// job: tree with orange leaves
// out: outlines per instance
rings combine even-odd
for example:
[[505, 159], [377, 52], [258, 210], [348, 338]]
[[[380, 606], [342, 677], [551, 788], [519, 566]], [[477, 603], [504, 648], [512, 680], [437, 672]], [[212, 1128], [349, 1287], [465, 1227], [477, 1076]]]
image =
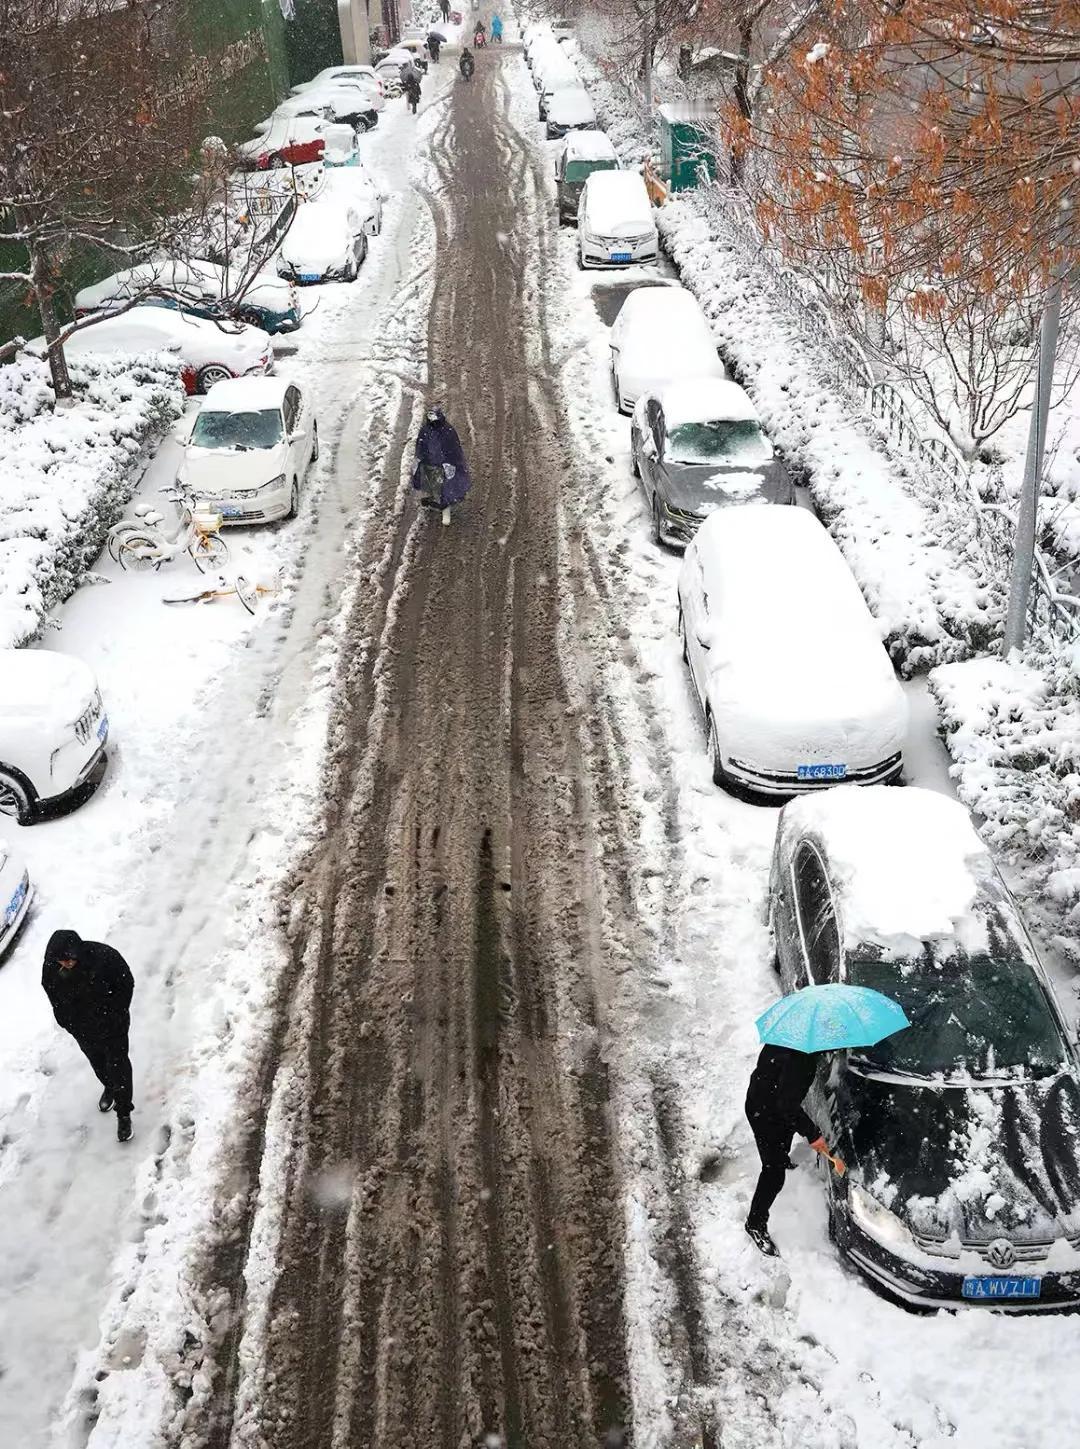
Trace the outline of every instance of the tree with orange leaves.
[[[730, 142], [741, 157], [763, 227], [854, 313], [855, 298], [884, 321], [882, 340], [896, 361], [898, 326], [910, 342], [938, 339], [944, 350], [944, 369], [961, 378], [949, 408], [936, 408], [936, 391], [928, 383], [922, 392], [968, 452], [975, 450], [1019, 402], [1031, 355], [1032, 321], [1054, 266], [1075, 267], [1080, 247], [1075, 208], [1080, 177], [1080, 2], [1067, 0], [832, 0], [812, 16], [793, 51], [762, 70], [756, 107], [733, 107], [727, 121]], [[987, 406], [987, 389], [995, 385], [1010, 404]]]

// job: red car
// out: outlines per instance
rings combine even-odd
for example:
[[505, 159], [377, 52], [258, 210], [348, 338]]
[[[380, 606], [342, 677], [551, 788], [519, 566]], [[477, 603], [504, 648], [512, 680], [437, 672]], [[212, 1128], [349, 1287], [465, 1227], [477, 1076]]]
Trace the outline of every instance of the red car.
[[316, 129], [316, 123], [308, 117], [286, 117], [276, 121], [265, 134], [242, 144], [236, 150], [249, 166], [259, 170], [303, 165], [322, 161], [326, 140]]

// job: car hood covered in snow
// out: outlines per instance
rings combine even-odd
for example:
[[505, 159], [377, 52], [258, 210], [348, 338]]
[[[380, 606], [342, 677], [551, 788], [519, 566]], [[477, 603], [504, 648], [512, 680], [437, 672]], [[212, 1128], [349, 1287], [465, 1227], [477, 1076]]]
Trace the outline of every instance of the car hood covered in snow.
[[655, 228], [651, 205], [642, 177], [635, 172], [623, 171], [594, 172], [587, 180], [584, 194], [585, 202], [582, 214], [588, 231], [595, 236], [618, 238], [636, 237], [650, 234]]
[[837, 1102], [846, 1140], [840, 1149], [855, 1177], [919, 1237], [980, 1245], [1004, 1236], [1015, 1242], [1046, 1242], [1060, 1235], [1080, 1236], [1080, 1087], [1071, 1071], [1005, 1086], [947, 1087], [866, 1076], [850, 1070], [839, 1073]]
[[301, 206], [280, 247], [279, 257], [286, 264], [301, 272], [312, 272], [343, 267], [348, 259], [352, 243], [347, 216], [343, 208], [310, 201]]
[[3, 680], [3, 695], [0, 701], [0, 716], [28, 720], [52, 720], [64, 724], [74, 721], [93, 698], [98, 685], [91, 669], [79, 659], [48, 649], [0, 650], [0, 676]]
[[242, 490], [260, 486], [284, 471], [285, 443], [273, 447], [244, 450], [188, 447], [180, 471], [180, 479], [201, 497], [211, 500], [221, 496], [223, 490]]

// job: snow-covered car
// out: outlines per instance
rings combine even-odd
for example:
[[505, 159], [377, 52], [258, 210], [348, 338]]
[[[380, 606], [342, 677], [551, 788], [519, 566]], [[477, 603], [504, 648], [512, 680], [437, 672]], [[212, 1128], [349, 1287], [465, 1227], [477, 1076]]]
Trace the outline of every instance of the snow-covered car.
[[313, 204], [319, 205], [329, 201], [339, 202], [353, 208], [359, 215], [365, 232], [369, 236], [378, 235], [382, 228], [383, 193], [361, 159], [357, 157], [349, 169], [335, 170], [327, 175], [323, 191], [314, 200]]
[[278, 252], [277, 265], [280, 274], [302, 284], [311, 284], [335, 280], [354, 281], [367, 254], [367, 233], [364, 215], [356, 205], [334, 197], [321, 197], [300, 205]]
[[893, 783], [900, 778], [908, 709], [874, 621], [843, 556], [821, 523], [808, 510], [749, 504], [720, 509], [705, 519], [687, 548], [678, 577], [678, 626], [685, 658], [704, 713], [714, 782], [729, 789], [784, 797], [846, 780], [858, 784]]
[[[656, 392], [673, 382], [725, 378], [725, 370], [704, 314], [694, 295], [680, 286], [639, 287], [627, 297], [611, 329], [609, 340], [612, 376], [617, 406], [621, 412], [630, 413], [641, 395]], [[586, 182], [586, 196], [594, 182], [621, 178], [628, 173], [598, 173]]]
[[283, 116], [273, 119], [264, 133], [238, 145], [235, 150], [241, 164], [251, 169], [261, 170], [310, 165], [323, 161], [327, 143], [322, 127], [328, 123], [321, 119], [308, 116]]
[[553, 62], [545, 67], [538, 86], [538, 111], [539, 119], [546, 120], [554, 97], [559, 91], [581, 90], [580, 78], [575, 68], [567, 61], [563, 60], [558, 66]]
[[962, 805], [932, 790], [841, 787], [791, 802], [780, 814], [771, 873], [770, 916], [783, 988], [839, 982], [878, 990], [901, 1004], [912, 1025], [872, 1047], [835, 1053], [823, 1062], [807, 1101], [808, 1111], [848, 1167], [845, 1176], [826, 1179], [831, 1233], [839, 1248], [877, 1287], [913, 1306], [1049, 1308], [1080, 1302], [1080, 1072], [1057, 1004], [1019, 912]]
[[160, 257], [113, 274], [92, 285], [81, 289], [75, 296], [76, 317], [124, 303], [145, 292], [148, 287], [158, 288], [168, 296], [145, 298], [159, 305], [175, 305], [195, 315], [212, 319], [228, 316], [273, 333], [293, 331], [300, 325], [301, 316], [295, 291], [286, 281], [264, 270], [248, 277], [243, 272], [200, 259], [185, 261]]
[[30, 824], [44, 810], [58, 810], [90, 794], [103, 778], [107, 763], [106, 749], [109, 727], [96, 679], [88, 666], [74, 657], [45, 649], [0, 650], [0, 794], [0, 815], [14, 818], [20, 825]]
[[[73, 358], [96, 354], [143, 354], [169, 351], [176, 354], [187, 393], [203, 392], [224, 378], [264, 374], [272, 368], [273, 352], [267, 332], [240, 322], [213, 322], [173, 308], [140, 304], [122, 313], [107, 316], [68, 335], [64, 345], [67, 356]], [[37, 338], [27, 348], [45, 355], [45, 338]]]
[[763, 431], [755, 409], [745, 391], [736, 384], [716, 377], [671, 383], [660, 391], [642, 394], [634, 409], [631, 428], [631, 456], [634, 473], [641, 479], [651, 511], [655, 542], [684, 548], [707, 515], [719, 507], [752, 502], [791, 504], [796, 500], [792, 480]]
[[585, 180], [578, 209], [579, 261], [582, 268], [619, 266], [656, 261], [658, 251], [658, 235], [651, 204], [642, 176], [636, 171], [598, 171]]
[[291, 93], [295, 95], [314, 90], [327, 83], [355, 85], [367, 89], [372, 97], [377, 97], [372, 103], [374, 109], [381, 111], [385, 103], [385, 94], [383, 86], [373, 67], [368, 65], [339, 65], [322, 70], [310, 80], [292, 87]]
[[558, 139], [577, 129], [595, 130], [596, 116], [592, 103], [583, 87], [579, 84], [571, 87], [556, 90], [548, 100], [546, 118], [546, 133], [549, 140]]
[[371, 104], [372, 94], [369, 90], [357, 86], [328, 84], [309, 88], [296, 95], [290, 95], [276, 107], [271, 116], [255, 125], [256, 134], [266, 134], [275, 123], [291, 116], [350, 125], [356, 130], [365, 131], [375, 128], [378, 121], [378, 107]]
[[429, 68], [429, 57], [424, 38], [420, 36], [402, 37], [395, 48], [397, 52], [406, 52], [415, 67], [422, 73], [426, 73]]
[[559, 218], [560, 222], [576, 220], [581, 193], [588, 176], [595, 171], [619, 170], [619, 162], [611, 140], [601, 130], [585, 128], [569, 130], [555, 160], [555, 172]]
[[0, 960], [12, 946], [27, 915], [33, 895], [33, 889], [28, 870], [22, 857], [0, 836]]
[[229, 380], [218, 384], [209, 392], [193, 422], [178, 473], [178, 482], [186, 492], [196, 495], [200, 508], [222, 515], [225, 524], [264, 523], [295, 516], [300, 503], [301, 487], [311, 464], [318, 456], [317, 420], [308, 398], [298, 384], [277, 378]]
[[401, 73], [401, 67], [408, 63], [409, 57], [407, 51], [398, 54], [390, 53], [377, 63], [375, 69], [378, 77], [383, 86], [385, 95], [393, 99], [402, 93]]

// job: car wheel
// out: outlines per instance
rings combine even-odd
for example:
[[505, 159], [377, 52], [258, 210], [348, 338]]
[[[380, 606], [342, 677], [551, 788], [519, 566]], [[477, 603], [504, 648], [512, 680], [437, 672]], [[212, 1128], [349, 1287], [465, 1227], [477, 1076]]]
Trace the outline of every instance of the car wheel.
[[275, 153], [269, 158], [268, 165], [269, 169], [284, 169], [287, 163], [281, 154]]
[[632, 429], [631, 442], [631, 463], [632, 475], [637, 479], [641, 478], [641, 471], [638, 453], [636, 431]]
[[368, 253], [368, 238], [366, 233], [361, 234], [360, 264], [366, 261]]
[[619, 381], [617, 373], [613, 366], [612, 371], [612, 380], [617, 409], [621, 414], [623, 410], [623, 403]]
[[0, 817], [13, 818], [20, 825], [30, 824], [35, 813], [36, 797], [31, 786], [19, 775], [0, 766]]
[[683, 662], [689, 666], [689, 656], [686, 639], [684, 616], [681, 603], [678, 610], [677, 631], [681, 644], [681, 650]]
[[236, 314], [236, 320], [247, 325], [263, 328], [264, 324], [264, 319], [262, 314], [251, 308], [241, 308]]
[[215, 383], [232, 378], [229, 369], [219, 364], [209, 364], [198, 371], [196, 382], [197, 391], [205, 394]]
[[317, 424], [313, 424], [312, 429], [312, 449], [310, 462], [313, 463], [319, 458], [319, 440]]
[[343, 272], [343, 280], [350, 283], [355, 281], [357, 277], [359, 268], [354, 256]]
[[713, 783], [718, 786], [723, 786], [725, 782], [725, 774], [723, 766], [719, 740], [714, 718], [710, 712], [708, 716], [708, 741]]
[[660, 502], [658, 494], [654, 491], [652, 501], [652, 522], [654, 541], [658, 546], [663, 546], [662, 525], [662, 515]]
[[299, 507], [300, 497], [299, 484], [298, 479], [294, 478], [291, 489], [289, 510], [286, 516], [290, 519], [294, 519], [297, 515]]

